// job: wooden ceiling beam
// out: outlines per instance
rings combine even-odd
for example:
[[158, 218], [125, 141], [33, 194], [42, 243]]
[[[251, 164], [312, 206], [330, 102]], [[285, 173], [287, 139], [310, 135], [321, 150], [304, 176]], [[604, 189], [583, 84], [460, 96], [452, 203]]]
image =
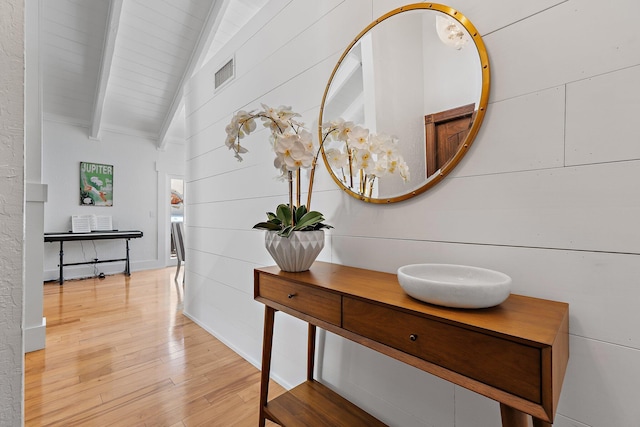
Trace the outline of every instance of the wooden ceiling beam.
[[114, 54], [117, 36], [121, 18], [123, 0], [110, 0], [109, 15], [106, 28], [99, 73], [94, 100], [89, 138], [99, 140], [103, 115], [103, 111], [105, 102], [107, 87], [111, 72], [111, 68]]

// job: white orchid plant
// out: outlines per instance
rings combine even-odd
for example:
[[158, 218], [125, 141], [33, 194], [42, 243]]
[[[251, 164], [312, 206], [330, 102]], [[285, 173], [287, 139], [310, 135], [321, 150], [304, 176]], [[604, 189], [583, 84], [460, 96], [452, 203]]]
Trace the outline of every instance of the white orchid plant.
[[[311, 201], [316, 164], [324, 143], [328, 140], [344, 141], [344, 149], [330, 149], [325, 154], [333, 168], [342, 171], [344, 182], [347, 183], [347, 172], [350, 177], [349, 186], [354, 189], [353, 175], [357, 174], [358, 192], [364, 195], [370, 195], [376, 178], [396, 172], [406, 181], [409, 175], [408, 167], [397, 151], [397, 139], [384, 135], [373, 135], [366, 129], [341, 119], [323, 124], [319, 147], [315, 145], [311, 134], [298, 119], [300, 115], [287, 106], [275, 108], [262, 104], [262, 109], [249, 112], [242, 110], [236, 113], [226, 128], [227, 137], [225, 143], [229, 149], [234, 151], [235, 157], [239, 162], [243, 160], [241, 155], [248, 152], [247, 148], [240, 144], [242, 139], [257, 129], [257, 119], [271, 131], [270, 140], [275, 154], [274, 165], [281, 173], [280, 177], [288, 181], [289, 187], [289, 202], [278, 206], [275, 213], [267, 211], [267, 221], [256, 224], [254, 228], [278, 231], [279, 235], [287, 237], [294, 231], [318, 230], [333, 227], [323, 223], [325, 217], [320, 212], [311, 210]], [[309, 184], [306, 204], [301, 204], [301, 169], [310, 169]]]
[[[311, 134], [298, 119], [300, 115], [292, 111], [291, 107], [285, 106], [274, 108], [262, 104], [263, 109], [249, 112], [241, 110], [235, 114], [226, 129], [227, 136], [226, 145], [233, 150], [238, 161], [242, 161], [241, 154], [249, 152], [241, 143], [241, 139], [257, 129], [256, 119], [261, 120], [264, 126], [271, 130], [270, 141], [275, 154], [274, 165], [281, 173], [281, 178], [287, 179], [289, 186], [289, 204], [279, 204], [275, 212], [267, 212], [267, 221], [256, 224], [253, 228], [277, 231], [279, 235], [287, 237], [294, 231], [303, 231], [318, 230], [332, 227], [323, 223], [325, 217], [320, 212], [310, 210], [315, 168], [320, 151], [320, 147], [316, 148]], [[301, 169], [311, 169], [307, 201], [306, 205], [301, 204]], [[294, 179], [296, 184], [294, 189]]]
[[375, 186], [376, 179], [398, 173], [405, 183], [410, 179], [409, 167], [401, 155], [398, 148], [398, 138], [383, 134], [371, 134], [368, 129], [348, 121], [338, 120], [323, 124], [324, 140], [333, 140], [342, 142], [337, 148], [329, 148], [324, 151], [329, 164], [334, 171], [339, 171], [343, 185], [362, 196], [371, 197]]

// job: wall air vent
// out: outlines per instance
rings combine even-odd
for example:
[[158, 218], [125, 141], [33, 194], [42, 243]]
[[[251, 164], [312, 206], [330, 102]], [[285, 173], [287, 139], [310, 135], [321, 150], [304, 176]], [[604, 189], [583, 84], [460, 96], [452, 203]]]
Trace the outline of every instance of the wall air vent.
[[215, 89], [219, 88], [234, 77], [234, 59], [232, 58], [219, 69], [215, 74]]

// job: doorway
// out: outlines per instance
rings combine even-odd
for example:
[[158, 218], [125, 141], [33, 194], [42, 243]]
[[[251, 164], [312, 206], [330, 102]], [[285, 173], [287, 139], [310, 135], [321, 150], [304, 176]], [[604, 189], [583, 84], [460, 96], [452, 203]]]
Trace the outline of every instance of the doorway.
[[171, 232], [171, 224], [175, 222], [184, 222], [184, 179], [180, 178], [170, 178], [170, 207], [169, 205], [170, 216], [169, 233], [171, 242], [170, 245], [170, 259], [175, 260], [177, 256], [176, 247], [176, 243]]

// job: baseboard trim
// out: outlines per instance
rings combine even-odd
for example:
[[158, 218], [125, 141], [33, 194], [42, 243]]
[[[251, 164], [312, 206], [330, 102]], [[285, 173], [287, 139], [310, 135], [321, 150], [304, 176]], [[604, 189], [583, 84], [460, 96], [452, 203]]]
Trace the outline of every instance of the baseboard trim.
[[44, 316], [42, 319], [42, 324], [37, 326], [25, 328], [24, 333], [24, 349], [25, 353], [40, 350], [45, 348], [46, 340], [46, 319]]
[[[94, 265], [71, 266], [64, 267], [64, 276], [65, 280], [83, 279], [95, 277], [94, 270]], [[121, 274], [124, 270], [124, 261], [114, 261], [114, 262], [98, 264], [98, 271], [108, 275]], [[131, 274], [135, 274], [136, 271], [164, 268], [158, 260], [149, 260], [147, 261], [131, 261]], [[59, 268], [44, 270], [43, 275], [44, 282], [58, 281], [59, 277]]]

